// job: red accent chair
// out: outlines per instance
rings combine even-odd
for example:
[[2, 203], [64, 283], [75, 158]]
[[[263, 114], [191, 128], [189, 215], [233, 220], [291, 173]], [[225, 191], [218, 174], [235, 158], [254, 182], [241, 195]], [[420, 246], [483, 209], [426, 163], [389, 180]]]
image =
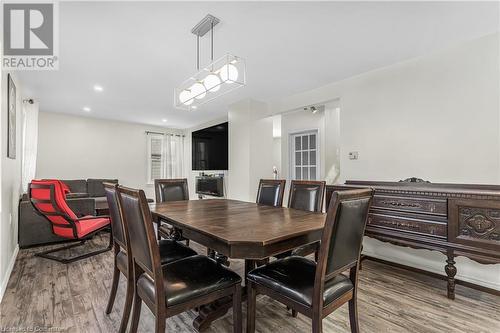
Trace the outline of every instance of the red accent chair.
[[28, 194], [31, 202], [36, 211], [47, 219], [51, 224], [53, 233], [58, 236], [79, 242], [35, 254], [37, 256], [57, 261], [66, 264], [111, 250], [113, 242], [112, 237], [110, 233], [110, 242], [107, 247], [91, 252], [69, 258], [62, 258], [50, 254], [76, 247], [82, 245], [100, 231], [106, 228], [110, 227], [110, 219], [106, 216], [91, 216], [77, 217], [75, 213], [70, 209], [66, 202], [66, 195], [69, 191], [68, 187], [62, 182], [58, 180], [33, 180], [29, 185]]

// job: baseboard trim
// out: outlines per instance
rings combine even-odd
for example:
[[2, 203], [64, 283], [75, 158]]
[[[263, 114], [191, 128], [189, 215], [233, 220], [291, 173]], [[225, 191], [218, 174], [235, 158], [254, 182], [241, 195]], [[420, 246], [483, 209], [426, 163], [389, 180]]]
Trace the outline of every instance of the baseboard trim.
[[1, 283], [0, 288], [0, 303], [2, 302], [10, 277], [14, 267], [19, 250], [19, 245], [16, 245], [16, 248], [15, 248], [5, 274]]
[[[395, 267], [411, 271], [417, 273], [433, 277], [442, 280], [447, 280], [447, 276], [436, 273], [431, 271], [418, 268], [398, 263], [375, 257], [368, 255], [363, 255], [363, 260], [369, 260]], [[470, 288], [492, 294], [500, 297], [500, 290], [495, 289], [491, 288], [481, 285], [458, 279], [455, 279], [455, 283]]]

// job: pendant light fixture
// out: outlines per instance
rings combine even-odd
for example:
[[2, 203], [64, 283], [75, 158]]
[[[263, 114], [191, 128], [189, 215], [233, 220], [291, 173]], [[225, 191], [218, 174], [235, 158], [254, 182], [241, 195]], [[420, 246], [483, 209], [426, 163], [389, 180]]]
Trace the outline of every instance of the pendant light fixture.
[[[211, 15], [206, 15], [191, 31], [196, 37], [197, 63], [197, 73], [180, 84], [174, 91], [174, 107], [187, 110], [197, 109], [198, 107], [246, 84], [246, 71], [244, 59], [230, 54], [228, 54], [214, 61], [214, 33], [213, 28], [220, 22], [219, 19]], [[200, 70], [200, 59], [199, 40], [210, 31], [211, 47], [211, 62]]]

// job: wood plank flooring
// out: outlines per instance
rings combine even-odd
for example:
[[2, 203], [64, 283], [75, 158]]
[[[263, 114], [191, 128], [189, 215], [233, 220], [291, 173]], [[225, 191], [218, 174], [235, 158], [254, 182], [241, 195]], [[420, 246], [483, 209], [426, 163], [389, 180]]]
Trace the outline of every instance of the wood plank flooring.
[[[82, 261], [67, 265], [32, 256], [42, 248], [20, 250], [5, 296], [0, 306], [0, 332], [39, 327], [37, 331], [62, 332], [116, 332], [119, 327], [125, 291], [125, 284], [122, 276], [114, 309], [108, 317], [104, 312], [107, 302], [112, 276], [112, 251]], [[434, 333], [453, 332], [500, 333], [500, 297], [460, 286], [456, 287], [456, 301], [446, 299], [445, 281], [369, 261], [365, 261], [360, 275], [359, 303], [360, 327], [362, 332], [407, 332]], [[283, 305], [261, 295], [258, 299], [256, 322], [256, 332], [310, 332], [310, 320], [299, 314], [298, 318], [292, 318]], [[350, 332], [346, 305], [323, 320], [323, 332]], [[167, 332], [194, 332], [191, 324], [197, 313], [190, 311], [167, 320]], [[232, 332], [231, 311], [226, 316], [215, 322], [207, 332]], [[153, 315], [143, 305], [139, 332], [152, 332], [154, 327]], [[107, 242], [107, 234], [93, 239], [91, 246], [104, 246]], [[231, 268], [242, 274], [244, 262], [231, 260]], [[200, 253], [204, 253], [203, 247], [193, 243], [194, 248]]]

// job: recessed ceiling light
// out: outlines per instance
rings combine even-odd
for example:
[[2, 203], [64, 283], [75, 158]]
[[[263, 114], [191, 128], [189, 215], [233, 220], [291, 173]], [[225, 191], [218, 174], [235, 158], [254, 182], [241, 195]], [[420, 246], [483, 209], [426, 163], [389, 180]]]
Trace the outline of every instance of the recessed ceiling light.
[[163, 120], [162, 118], [162, 122], [164, 122], [164, 123], [168, 121], [168, 120], [164, 118]]
[[82, 111], [89, 112], [91, 111], [91, 108], [86, 106], [82, 108], [84, 110]]
[[197, 106], [193, 106], [190, 108], [194, 109], [197, 109]]
[[93, 89], [97, 92], [101, 92], [103, 91], [103, 87], [99, 85], [94, 85]]

